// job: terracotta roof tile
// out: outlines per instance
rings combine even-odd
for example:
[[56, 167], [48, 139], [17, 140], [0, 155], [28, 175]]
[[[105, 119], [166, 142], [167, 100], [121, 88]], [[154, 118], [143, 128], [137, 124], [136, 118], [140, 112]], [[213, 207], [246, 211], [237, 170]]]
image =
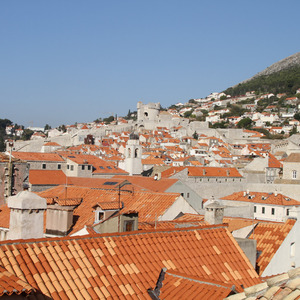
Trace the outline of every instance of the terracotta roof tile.
[[224, 168], [218, 167], [188, 167], [188, 176], [193, 177], [223, 177], [230, 178], [235, 177], [242, 178], [242, 176], [238, 171], [236, 168], [230, 168], [222, 167]]
[[67, 156], [67, 158], [77, 164], [81, 165], [85, 164], [93, 166], [94, 170], [93, 169], [93, 174], [122, 174], [127, 175], [129, 174], [125, 171], [117, 167], [113, 164], [102, 159], [94, 155], [87, 155], [81, 154], [75, 155], [76, 154]]
[[[224, 287], [227, 283], [248, 286], [259, 283], [260, 279], [226, 228], [219, 226], [207, 226], [203, 227], [150, 231], [143, 231], [117, 234], [97, 235], [73, 238], [51, 239], [43, 239], [36, 241], [18, 241], [18, 245], [22, 247], [22, 253], [15, 251], [11, 252], [8, 248], [11, 244], [0, 243], [0, 261], [2, 265], [7, 264], [11, 269], [19, 270], [24, 274], [26, 281], [35, 276], [37, 288], [43, 293], [52, 297], [67, 297], [74, 299], [81, 299], [96, 298], [102, 295], [107, 298], [111, 296], [113, 298], [135, 296], [148, 299], [147, 289], [154, 286], [161, 268], [165, 263], [169, 268], [186, 275], [187, 284], [193, 285], [189, 278], [194, 276], [212, 280], [221, 281]], [[31, 265], [28, 272], [25, 261], [29, 259], [43, 266], [36, 268]], [[14, 256], [20, 263], [12, 265]], [[196, 236], [202, 236], [199, 241]], [[21, 255], [24, 260], [19, 260]]]
[[261, 252], [257, 260], [258, 271], [260, 275], [261, 275], [268, 265], [286, 237], [295, 224], [296, 220], [290, 219], [283, 223], [259, 223], [255, 228], [254, 232], [250, 235], [249, 239], [255, 239], [257, 242], [257, 250]]
[[[38, 193], [41, 197], [47, 198], [49, 203], [49, 201], [63, 204], [65, 198], [72, 200], [76, 197], [76, 199], [82, 199], [82, 203], [74, 209], [74, 216], [78, 218], [72, 229], [71, 234], [81, 229], [86, 225], [92, 225], [95, 220], [94, 207], [98, 205], [104, 208], [109, 208], [109, 201], [114, 207], [118, 201], [119, 203], [119, 195], [117, 190], [101, 190], [82, 187], [78, 187], [68, 186], [67, 191], [66, 191], [65, 186], [59, 186], [54, 188]], [[140, 191], [134, 192], [122, 190], [120, 197], [121, 202], [124, 203], [124, 208], [120, 213], [128, 213], [136, 210], [139, 214], [139, 219], [142, 223], [147, 221], [151, 222], [163, 215], [168, 208], [177, 200], [180, 195], [179, 193], [166, 193], [144, 192]]]
[[129, 181], [134, 187], [134, 188], [138, 187], [140, 189], [148, 190], [156, 192], [164, 192], [168, 189], [178, 181], [178, 179], [173, 179], [161, 178], [160, 180], [156, 180], [155, 181], [153, 177], [137, 176], [119, 176], [115, 175], [111, 180], [116, 179], [122, 180], [121, 179]]
[[61, 146], [61, 145], [55, 142], [48, 142], [43, 145], [45, 146]]
[[13, 157], [25, 161], [46, 161], [59, 162], [63, 162], [64, 160], [61, 156], [55, 153], [50, 153], [32, 152], [12, 152]]
[[1, 214], [0, 222], [0, 227], [5, 228], [9, 228], [10, 214], [10, 210], [7, 205], [8, 204], [4, 204], [0, 206], [0, 216]]
[[271, 168], [282, 168], [282, 164], [275, 156], [270, 153], [268, 155], [268, 167]]
[[300, 202], [298, 201], [283, 195], [279, 193], [275, 194], [276, 193], [255, 192], [246, 192], [240, 191], [227, 196], [226, 196], [220, 199], [225, 200], [230, 200], [246, 202], [257, 203], [269, 204], [287, 206], [291, 206], [300, 205]]
[[13, 274], [9, 272], [4, 268], [0, 265], [0, 296], [2, 296], [6, 295], [10, 296], [14, 294], [19, 295], [23, 293], [30, 294], [32, 294], [36, 290], [26, 282], [20, 279]]
[[35, 185], [61, 185], [66, 183], [66, 176], [63, 171], [59, 170], [29, 170], [29, 180], [30, 184]]

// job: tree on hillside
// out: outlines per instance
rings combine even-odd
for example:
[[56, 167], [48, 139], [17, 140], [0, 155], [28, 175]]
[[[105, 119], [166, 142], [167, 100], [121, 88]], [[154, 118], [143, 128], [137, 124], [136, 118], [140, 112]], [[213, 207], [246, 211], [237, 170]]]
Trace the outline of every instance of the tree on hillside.
[[299, 121], [300, 121], [300, 113], [296, 113], [294, 116], [294, 120], [295, 119]]
[[63, 132], [64, 134], [67, 130], [66, 127], [63, 123], [63, 125], [60, 125], [58, 128], [58, 130]]
[[112, 123], [110, 122], [114, 121], [114, 116], [109, 116], [111, 117], [105, 118], [104, 117], [103, 122], [107, 124]]
[[228, 95], [234, 96], [243, 95], [248, 91], [256, 91], [256, 94], [271, 93], [275, 94], [281, 93], [285, 93], [290, 96], [295, 94], [300, 85], [300, 66], [296, 66], [276, 72], [269, 75], [262, 75], [251, 79], [243, 83], [241, 83], [224, 91]]
[[32, 130], [28, 129], [24, 129], [22, 137], [23, 140], [30, 140], [30, 139], [34, 132]]
[[14, 123], [8, 119], [0, 119], [0, 152], [1, 152], [5, 151], [5, 147], [6, 131], [6, 127], [9, 126], [10, 126]]
[[237, 123], [237, 127], [240, 128], [244, 128], [248, 129], [251, 128], [252, 122], [253, 121], [249, 118], [245, 118], [243, 119], [242, 119]]
[[289, 134], [290, 136], [297, 133], [297, 128], [298, 127], [294, 126], [293, 127]]
[[48, 124], [47, 123], [44, 127], [44, 131], [50, 130], [51, 128], [52, 127]]
[[0, 135], [0, 152], [4, 152], [6, 147], [5, 148], [5, 144], [3, 136]]
[[196, 131], [193, 133], [193, 138], [196, 140], [198, 140], [199, 135], [198, 135]]
[[190, 110], [185, 112], [184, 114], [184, 118], [188, 118], [191, 117], [192, 114], [194, 110], [192, 109]]

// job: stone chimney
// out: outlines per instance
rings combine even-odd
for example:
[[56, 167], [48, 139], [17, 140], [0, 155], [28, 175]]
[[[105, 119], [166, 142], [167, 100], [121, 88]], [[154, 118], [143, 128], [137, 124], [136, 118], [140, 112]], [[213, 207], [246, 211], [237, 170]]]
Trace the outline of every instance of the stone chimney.
[[208, 204], [205, 208], [205, 215], [204, 220], [210, 224], [212, 225], [223, 224], [224, 208], [224, 206], [220, 205], [218, 202], [214, 201], [212, 203]]
[[8, 206], [10, 209], [10, 224], [9, 228], [8, 239], [25, 239], [40, 238], [44, 237], [44, 213], [47, 208], [47, 203], [45, 199], [31, 192], [27, 191], [22, 191], [16, 195], [8, 198]]
[[48, 205], [47, 209], [46, 232], [47, 235], [60, 236], [66, 236], [69, 232], [73, 224], [73, 213], [75, 208], [81, 201], [81, 199], [68, 200], [73, 203], [64, 206], [65, 199], [54, 204]]

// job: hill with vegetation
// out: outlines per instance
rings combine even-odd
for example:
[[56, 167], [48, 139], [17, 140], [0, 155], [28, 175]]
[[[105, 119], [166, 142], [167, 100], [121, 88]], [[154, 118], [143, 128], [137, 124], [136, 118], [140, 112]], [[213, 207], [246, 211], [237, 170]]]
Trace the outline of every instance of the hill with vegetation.
[[242, 82], [235, 86], [231, 87], [224, 91], [227, 95], [233, 96], [242, 95], [250, 91], [254, 91], [258, 94], [265, 93], [271, 93], [275, 94], [281, 93], [285, 93], [288, 95], [294, 95], [300, 86], [300, 52], [297, 53], [282, 60], [272, 65], [261, 72], [260, 72], [251, 78]]

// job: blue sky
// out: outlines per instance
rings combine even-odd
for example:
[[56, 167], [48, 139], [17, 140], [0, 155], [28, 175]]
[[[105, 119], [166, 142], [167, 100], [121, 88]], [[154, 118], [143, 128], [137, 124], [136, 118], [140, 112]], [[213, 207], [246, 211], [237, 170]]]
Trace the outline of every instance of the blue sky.
[[249, 1], [235, 0], [188, 0], [184, 1], [170, 0], [113, 0], [109, 1], [95, 0], [53, 0], [49, 1], [31, 0], [14, 0], [12, 1], [0, 1], [0, 118], [7, 118], [16, 123], [24, 125], [44, 126], [47, 122], [53, 127], [63, 124], [73, 124], [77, 122], [87, 122], [113, 114], [126, 115], [129, 110], [136, 110], [136, 102], [160, 102], [163, 107], [167, 107], [178, 102], [185, 102], [192, 98], [204, 97], [213, 92], [219, 92], [252, 76], [274, 63], [288, 56], [300, 51], [299, 28], [300, 1], [253, 0]]

